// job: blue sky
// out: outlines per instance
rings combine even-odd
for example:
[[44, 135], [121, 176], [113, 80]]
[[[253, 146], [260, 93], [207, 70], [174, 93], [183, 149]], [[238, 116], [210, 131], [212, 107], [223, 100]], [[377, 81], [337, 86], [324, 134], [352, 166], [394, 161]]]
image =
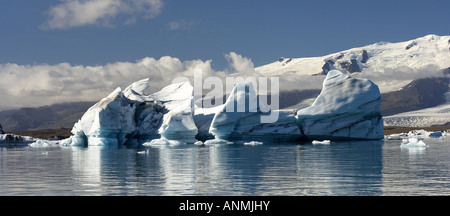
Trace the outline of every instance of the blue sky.
[[206, 75], [251, 70], [255, 67], [274, 62], [281, 57], [306, 57], [321, 56], [382, 41], [393, 42], [405, 41], [431, 34], [450, 35], [450, 0], [379, 0], [375, 1], [357, 0], [220, 0], [28, 0], [0, 0], [0, 110], [10, 108], [40, 106], [55, 103], [74, 101], [97, 101], [119, 86], [124, 87], [137, 80], [149, 77], [153, 91], [168, 83], [173, 76], [193, 74], [194, 68], [201, 68]]
[[[72, 64], [96, 65], [120, 61], [133, 61], [146, 57], [158, 58], [167, 55], [185, 60], [200, 59], [205, 60], [212, 59], [214, 68], [221, 69], [227, 65], [224, 54], [233, 51], [249, 58], [258, 66], [276, 61], [280, 56], [293, 57], [319, 56], [380, 41], [398, 42], [430, 34], [450, 35], [449, 16], [450, 0], [434, 0], [424, 1], [408, 0], [356, 1], [352, 0], [330, 1], [321, 0], [309, 1], [290, 0], [282, 1], [232, 0], [222, 1], [200, 0], [161, 0], [156, 13], [147, 18], [145, 12], [117, 13], [108, 17], [106, 21], [100, 19], [95, 22], [75, 26], [43, 27], [53, 17], [48, 13], [52, 7], [60, 6], [71, 1], [49, 0], [0, 0], [0, 63], [35, 64], [68, 62]], [[127, 19], [135, 19], [130, 24]], [[125, 2], [129, 0], [119, 0]]]

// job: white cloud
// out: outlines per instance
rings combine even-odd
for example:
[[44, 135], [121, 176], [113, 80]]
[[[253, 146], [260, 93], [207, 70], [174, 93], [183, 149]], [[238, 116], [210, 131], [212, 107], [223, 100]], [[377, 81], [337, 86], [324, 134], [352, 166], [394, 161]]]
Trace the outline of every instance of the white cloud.
[[225, 54], [225, 57], [228, 61], [230, 65], [233, 72], [235, 72], [243, 74], [254, 74], [255, 72], [254, 65], [251, 59], [244, 57], [241, 55], [234, 52], [230, 52], [229, 54]]
[[157, 91], [166, 85], [170, 84], [173, 78], [177, 76], [192, 76], [195, 68], [201, 68], [204, 72], [204, 76], [212, 75], [211, 61], [194, 60], [181, 62], [178, 58], [166, 56], [159, 59], [149, 58], [144, 58], [134, 62], [119, 62], [98, 66], [91, 66], [71, 65], [67, 63], [62, 63], [55, 65], [50, 65], [46, 64], [36, 65], [0, 64], [0, 109], [8, 108], [31, 107], [47, 105], [57, 103], [79, 101], [96, 101], [104, 97], [117, 87], [119, 86], [123, 88], [136, 81], [145, 78], [150, 78], [150, 91]]
[[193, 25], [194, 27], [195, 22], [191, 20], [187, 20], [183, 19], [174, 21], [168, 23], [167, 26], [169, 30], [184, 30], [191, 29]]
[[[155, 92], [169, 84], [177, 77], [188, 77], [194, 86], [194, 71], [201, 68], [203, 80], [211, 76], [217, 77], [223, 81], [225, 88], [226, 77], [235, 76], [247, 77], [252, 76], [256, 78], [260, 76], [255, 70], [253, 62], [248, 58], [234, 52], [230, 52], [224, 56], [229, 60], [229, 69], [223, 70], [213, 70], [212, 65], [212, 60], [194, 60], [182, 61], [177, 58], [166, 56], [157, 59], [148, 57], [132, 62], [118, 62], [95, 66], [72, 65], [68, 63], [62, 63], [54, 65], [42, 64], [36, 65], [0, 64], [0, 110], [13, 108], [42, 106], [65, 102], [86, 101], [97, 101], [106, 96], [117, 87], [125, 88], [133, 82], [146, 78], [150, 78], [150, 88], [148, 93]], [[290, 86], [297, 86], [302, 80], [289, 77], [288, 81], [295, 82]], [[280, 90], [289, 85], [280, 85]]]
[[50, 8], [47, 12], [49, 19], [40, 27], [44, 29], [65, 29], [89, 25], [98, 25], [107, 26], [114, 25], [114, 21], [119, 17], [124, 19], [122, 22], [126, 24], [134, 23], [138, 17], [149, 19], [158, 15], [161, 11], [164, 5], [162, 0], [60, 0], [60, 3]]

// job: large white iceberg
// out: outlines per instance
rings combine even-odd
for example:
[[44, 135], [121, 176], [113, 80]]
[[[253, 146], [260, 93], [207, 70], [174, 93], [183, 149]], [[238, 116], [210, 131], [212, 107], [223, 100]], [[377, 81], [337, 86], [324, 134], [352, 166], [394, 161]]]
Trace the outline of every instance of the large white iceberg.
[[[251, 81], [236, 84], [225, 104], [212, 108], [204, 108], [194, 107], [193, 88], [189, 82], [185, 82], [172, 84], [153, 94], [148, 95], [144, 94], [148, 87], [148, 79], [143, 79], [132, 84], [123, 90], [119, 87], [106, 97], [90, 108], [74, 126], [72, 130], [73, 136], [58, 143], [62, 145], [119, 145], [138, 140], [144, 141], [146, 145], [160, 145], [186, 143], [195, 143], [200, 139], [205, 145], [215, 141], [225, 141], [219, 143], [229, 143], [229, 141], [252, 141], [257, 144], [266, 141], [295, 141], [301, 139], [333, 140], [340, 139], [344, 140], [359, 139], [383, 139], [383, 123], [380, 111], [380, 93], [378, 87], [369, 80], [352, 78], [336, 70], [331, 70], [324, 81], [322, 91], [312, 106], [301, 110], [296, 113], [283, 112], [276, 110], [268, 110], [260, 100], [262, 96], [257, 94]], [[263, 119], [275, 119], [275, 121], [263, 121]]]
[[[265, 141], [293, 141], [298, 140], [301, 136], [300, 131], [296, 123], [295, 115], [291, 113], [283, 113], [275, 110], [271, 110], [268, 112], [263, 112], [260, 110], [266, 110], [259, 102], [252, 82], [245, 83], [237, 83], [225, 103], [215, 115], [211, 123], [209, 131], [216, 139], [223, 140]], [[272, 123], [263, 123], [262, 118], [264, 116], [270, 116], [268, 115], [278, 116], [278, 120]], [[274, 114], [269, 112], [278, 112]]]
[[323, 88], [320, 94], [311, 106], [297, 111], [297, 122], [302, 134], [309, 139], [347, 140], [360, 139], [384, 139], [383, 128], [383, 122], [380, 110], [380, 92], [378, 86], [369, 80], [365, 79], [353, 78], [337, 70], [333, 70], [328, 72], [327, 76], [323, 83]]
[[145, 95], [145, 92], [148, 88], [148, 79], [143, 79], [132, 84], [122, 91], [120, 87], [91, 107], [74, 126], [72, 130], [73, 136], [68, 139], [60, 142], [65, 145], [121, 145], [132, 139], [137, 139], [146, 140], [163, 138], [170, 140], [177, 140], [181, 139], [195, 142], [195, 137], [197, 130], [193, 120], [193, 88], [189, 82], [185, 82], [172, 84], [164, 88], [160, 91], [150, 95]]

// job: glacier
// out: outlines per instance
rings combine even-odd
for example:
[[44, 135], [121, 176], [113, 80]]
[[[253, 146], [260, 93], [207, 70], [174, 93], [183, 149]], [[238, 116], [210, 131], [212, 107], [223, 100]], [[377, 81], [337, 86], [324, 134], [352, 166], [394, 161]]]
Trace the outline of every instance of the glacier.
[[450, 122], [450, 103], [448, 102], [450, 98], [447, 98], [447, 102], [445, 104], [439, 105], [435, 107], [426, 108], [419, 110], [401, 113], [389, 116], [383, 116], [385, 126], [411, 127], [419, 128], [422, 127], [431, 127], [435, 125], [444, 125], [448, 122]]
[[338, 70], [330, 70], [323, 83], [322, 91], [311, 106], [298, 111], [296, 116], [298, 125], [302, 134], [308, 139], [346, 140], [367, 139], [384, 139], [383, 126], [383, 121], [380, 109], [381, 94], [376, 84], [367, 79], [354, 78], [347, 75]]

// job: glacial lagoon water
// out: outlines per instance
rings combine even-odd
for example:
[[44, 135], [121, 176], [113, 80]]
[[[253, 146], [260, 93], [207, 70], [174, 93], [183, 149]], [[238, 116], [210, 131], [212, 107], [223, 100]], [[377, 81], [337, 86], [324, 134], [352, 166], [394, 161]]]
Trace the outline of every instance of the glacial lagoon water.
[[7, 196], [140, 196], [176, 196], [180, 195], [249, 196], [369, 196], [450, 195], [450, 136], [443, 140], [432, 138], [423, 140], [431, 147], [419, 149], [408, 149], [400, 148], [400, 140], [333, 142], [329, 145], [305, 143], [266, 143], [259, 145], [227, 144], [215, 145], [136, 146], [130, 147], [52, 147], [38, 148], [27, 146], [0, 146], [0, 196]]

